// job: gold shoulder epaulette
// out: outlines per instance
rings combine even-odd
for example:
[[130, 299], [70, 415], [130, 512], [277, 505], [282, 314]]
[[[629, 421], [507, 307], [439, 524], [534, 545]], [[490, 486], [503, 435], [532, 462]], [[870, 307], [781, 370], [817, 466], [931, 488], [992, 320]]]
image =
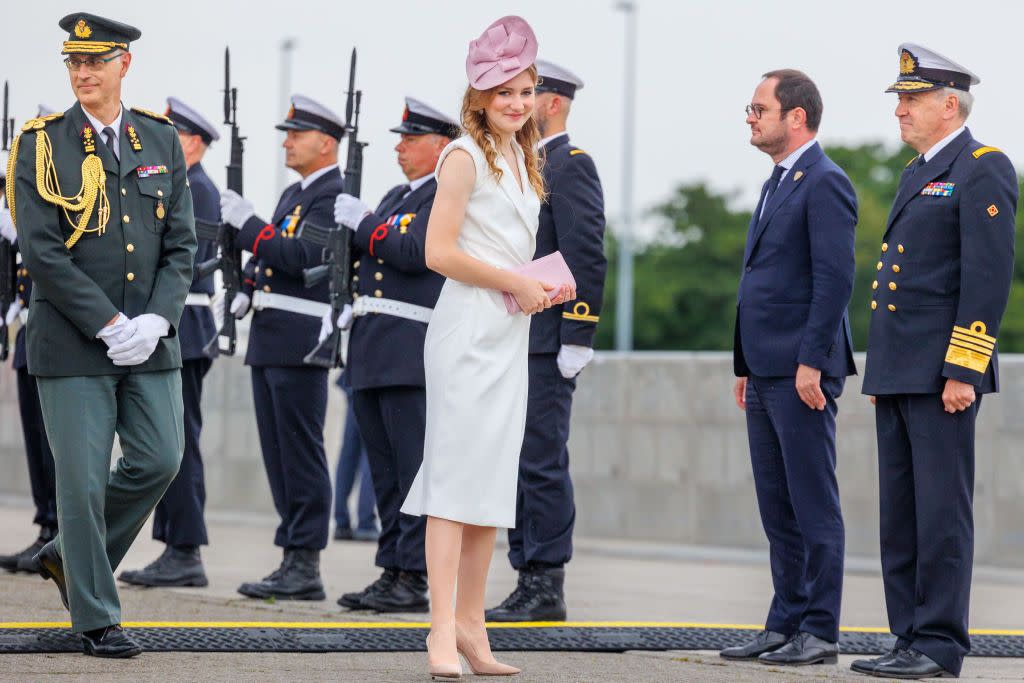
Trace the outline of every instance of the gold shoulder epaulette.
[[991, 152], [1003, 152], [998, 148], [989, 146], [985, 146], [976, 150], [971, 154], [976, 160], [982, 156]]
[[578, 154], [587, 154], [584, 150], [580, 149], [576, 148], [578, 149], [572, 149], [570, 152], [570, 156], [574, 156]]
[[62, 111], [44, 116], [30, 119], [24, 123], [21, 129], [22, 132], [27, 132], [31, 130], [42, 130], [49, 122], [61, 119], [64, 115]]
[[132, 106], [131, 111], [142, 115], [168, 125], [173, 125], [173, 122], [166, 116], [144, 109]]
[[918, 159], [920, 155], [919, 155], [910, 159], [905, 166], [905, 168], [909, 167], [912, 164]]

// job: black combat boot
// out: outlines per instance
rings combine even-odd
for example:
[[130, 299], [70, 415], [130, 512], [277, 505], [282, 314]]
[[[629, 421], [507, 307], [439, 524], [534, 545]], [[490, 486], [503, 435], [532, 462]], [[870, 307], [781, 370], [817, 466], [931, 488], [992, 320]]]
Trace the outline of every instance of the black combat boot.
[[516, 587], [497, 607], [489, 609], [485, 611], [485, 621], [507, 621], [501, 617], [511, 612], [517, 612], [521, 603], [529, 593], [528, 588], [532, 580], [533, 573], [528, 566], [521, 569], [518, 573], [518, 579]]
[[523, 587], [521, 597], [504, 608], [500, 607], [487, 612], [485, 616], [488, 621], [505, 622], [566, 621], [567, 610], [564, 598], [564, 583], [565, 573], [564, 568], [544, 567], [535, 567], [530, 570], [529, 580]]
[[429, 612], [429, 601], [426, 574], [419, 572], [408, 572], [402, 571], [392, 586], [387, 590], [367, 595], [362, 601], [364, 608], [383, 613], [424, 613]]
[[237, 592], [248, 597], [253, 597], [257, 598], [262, 597], [263, 592], [260, 587], [264, 584], [278, 580], [283, 574], [291, 558], [291, 552], [287, 548], [283, 552], [282, 560], [279, 566], [269, 574], [258, 581], [254, 582], [246, 582], [240, 585]]
[[394, 569], [385, 569], [379, 578], [361, 591], [346, 593], [341, 596], [337, 601], [338, 605], [354, 610], [370, 609], [363, 602], [366, 597], [371, 594], [376, 594], [390, 590], [399, 577], [399, 571]]
[[106, 658], [130, 658], [141, 654], [142, 650], [138, 643], [128, 635], [119, 624], [110, 626], [82, 633], [83, 652], [90, 656]]
[[167, 546], [163, 554], [156, 560], [141, 570], [122, 572], [118, 579], [130, 584], [148, 587], [204, 587], [208, 585], [198, 546]]
[[0, 568], [12, 572], [18, 572], [35, 573], [33, 559], [43, 546], [55, 537], [56, 529], [41, 527], [39, 536], [30, 546], [14, 554], [0, 556]]
[[255, 584], [251, 593], [242, 593], [254, 597], [264, 599], [272, 598], [280, 600], [324, 600], [326, 596], [319, 572], [319, 551], [308, 549], [290, 549], [283, 572], [277, 578]]

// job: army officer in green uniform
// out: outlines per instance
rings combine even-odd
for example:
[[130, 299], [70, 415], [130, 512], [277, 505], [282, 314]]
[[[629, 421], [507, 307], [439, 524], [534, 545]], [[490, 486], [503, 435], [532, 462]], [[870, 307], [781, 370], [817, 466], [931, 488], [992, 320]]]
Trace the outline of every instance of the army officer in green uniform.
[[[196, 241], [184, 156], [174, 126], [163, 116], [121, 106], [121, 87], [132, 61], [128, 45], [142, 34], [134, 27], [85, 13], [74, 13], [59, 22], [69, 35], [62, 48], [77, 103], [65, 112], [26, 122], [12, 152], [7, 191], [24, 260], [35, 281], [27, 330], [28, 368], [37, 379], [44, 424], [54, 454], [60, 534], [34, 558], [37, 571], [57, 584], [87, 655], [130, 658], [141, 649], [120, 627], [121, 615], [114, 571], [178, 470], [184, 446], [180, 351], [176, 331], [191, 281]], [[111, 472], [110, 457], [116, 432], [123, 454]]]

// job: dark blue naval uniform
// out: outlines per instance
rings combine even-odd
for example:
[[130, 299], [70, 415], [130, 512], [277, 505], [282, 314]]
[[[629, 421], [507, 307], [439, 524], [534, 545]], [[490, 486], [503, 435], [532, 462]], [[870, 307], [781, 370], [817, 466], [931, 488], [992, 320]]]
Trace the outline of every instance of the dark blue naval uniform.
[[[58, 528], [56, 505], [55, 474], [53, 457], [43, 422], [35, 378], [29, 374], [27, 364], [26, 339], [26, 329], [23, 325], [16, 336], [12, 365], [16, 372], [19, 407], [29, 473], [31, 494], [36, 510], [33, 523], [54, 531]], [[27, 311], [31, 299], [32, 281], [28, 270], [23, 263], [17, 267], [16, 294], [23, 311]]]
[[[196, 546], [208, 544], [208, 537], [204, 518], [205, 492], [204, 468], [200, 448], [200, 437], [202, 426], [201, 401], [203, 380], [217, 354], [216, 346], [207, 356], [202, 350], [217, 334], [212, 310], [206, 305], [186, 305], [178, 329], [183, 364], [181, 370], [184, 413], [185, 446], [181, 465], [177, 475], [154, 511], [153, 538], [171, 546]], [[213, 222], [220, 221], [219, 192], [199, 162], [187, 170], [195, 218]], [[218, 246], [212, 241], [199, 239], [195, 263], [201, 263], [216, 256]], [[214, 289], [213, 274], [202, 280], [194, 279], [189, 292], [212, 296]]]
[[[854, 188], [843, 171], [814, 142], [795, 161], [784, 177], [780, 164], [762, 190], [761, 198], [750, 222], [738, 295], [734, 353], [735, 375], [747, 378], [745, 411], [755, 489], [762, 522], [770, 547], [770, 562], [774, 594], [764, 628], [790, 637], [801, 631], [833, 643], [838, 641], [845, 540], [836, 474], [835, 417], [846, 376], [855, 373], [847, 308], [854, 283], [857, 204]], [[821, 370], [820, 388], [825, 398], [825, 410], [815, 410], [804, 404], [795, 388], [795, 377], [800, 364]]]
[[[399, 512], [422, 461], [425, 424], [425, 386], [423, 351], [427, 323], [382, 313], [373, 313], [355, 318], [350, 334], [347, 370], [353, 391], [353, 407], [368, 456], [381, 524], [376, 563], [380, 568], [425, 573], [424, 539], [426, 518], [407, 515]], [[354, 290], [357, 297], [386, 298], [433, 309], [445, 278], [426, 267], [424, 249], [426, 230], [438, 183], [432, 177], [406, 196], [409, 186], [399, 185], [388, 192], [375, 211], [362, 220], [354, 234]]]
[[[245, 362], [252, 368], [253, 393], [262, 452], [275, 507], [281, 520], [275, 535], [275, 545], [288, 549], [322, 550], [327, 544], [332, 494], [323, 441], [323, 434], [327, 397], [327, 369], [305, 365], [302, 358], [317, 345], [321, 317], [272, 308], [254, 311]], [[309, 289], [304, 287], [302, 270], [323, 263], [323, 250], [295, 237], [305, 220], [321, 226], [332, 226], [334, 198], [343, 191], [341, 173], [334, 167], [302, 189], [298, 182], [285, 189], [269, 224], [252, 216], [238, 232], [238, 246], [252, 253], [249, 285], [259, 292], [273, 293], [324, 303], [328, 302], [328, 283], [324, 281]]]
[[592, 157], [569, 143], [569, 135], [562, 135], [545, 144], [543, 173], [550, 198], [541, 206], [535, 259], [560, 249], [577, 283], [577, 299], [532, 316], [530, 337], [528, 411], [520, 463], [516, 528], [508, 530], [510, 563], [517, 571], [533, 564], [559, 568], [571, 559], [575, 511], [567, 445], [572, 399], [577, 379], [565, 379], [558, 370], [556, 358], [560, 347], [565, 344], [591, 347], [600, 315], [607, 264], [603, 244], [605, 221], [602, 187]]
[[[874, 293], [863, 392], [877, 397], [876, 416], [879, 456], [881, 554], [889, 624], [900, 645], [923, 653], [956, 675], [969, 648], [968, 609], [973, 559], [974, 426], [983, 394], [998, 391], [997, 341], [1000, 324], [1008, 299], [1014, 263], [1014, 229], [1018, 190], [1016, 173], [1006, 155], [977, 141], [965, 130], [926, 163], [913, 160], [903, 172], [884, 236]], [[941, 395], [949, 378], [973, 385], [978, 399], [963, 412], [945, 413]]]

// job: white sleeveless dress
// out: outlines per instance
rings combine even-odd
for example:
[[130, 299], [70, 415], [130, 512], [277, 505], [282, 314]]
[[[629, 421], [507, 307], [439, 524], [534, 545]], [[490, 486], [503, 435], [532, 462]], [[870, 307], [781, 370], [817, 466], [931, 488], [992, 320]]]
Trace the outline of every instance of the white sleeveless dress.
[[[527, 406], [530, 317], [520, 313], [508, 315], [501, 293], [449, 279], [444, 284], [428, 326], [424, 351], [426, 390], [426, 423], [423, 462], [400, 511], [412, 515], [427, 515], [475, 525], [511, 528], [515, 526], [519, 458], [524, 434]], [[467, 254], [499, 268], [510, 269], [528, 262], [534, 257], [540, 202], [529, 182], [521, 148], [514, 144], [523, 191], [500, 153], [496, 162], [503, 172], [499, 182], [489, 170], [482, 149], [466, 135], [449, 144], [438, 159], [437, 170], [453, 149], [464, 149], [474, 158], [477, 180], [468, 202], [458, 244]]]

